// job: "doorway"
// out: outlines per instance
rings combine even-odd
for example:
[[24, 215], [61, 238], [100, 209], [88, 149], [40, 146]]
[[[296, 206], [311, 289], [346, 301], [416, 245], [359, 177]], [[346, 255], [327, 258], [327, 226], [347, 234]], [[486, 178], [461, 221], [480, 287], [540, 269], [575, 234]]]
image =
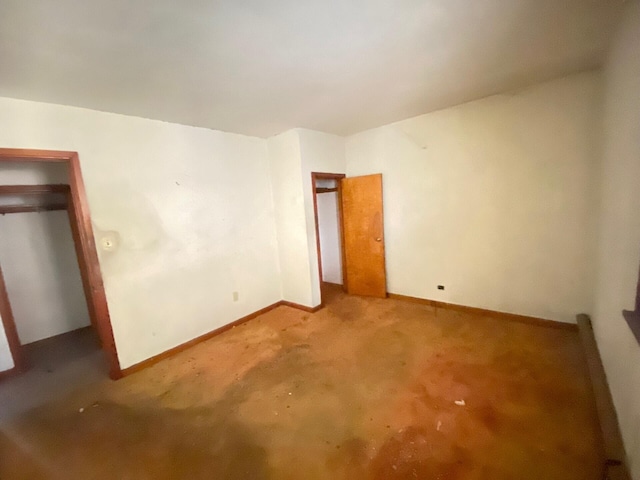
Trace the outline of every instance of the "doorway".
[[[100, 270], [87, 201], [77, 152], [10, 149], [0, 149], [0, 163], [9, 162], [25, 165], [40, 162], [47, 165], [54, 164], [61, 165], [66, 171], [68, 180], [67, 184], [10, 185], [0, 186], [0, 196], [26, 199], [4, 207], [7, 213], [16, 213], [20, 211], [37, 211], [37, 209], [67, 209], [68, 218], [90, 322], [97, 332], [102, 350], [106, 358], [110, 378], [116, 379], [122, 376], [115, 345], [102, 277]], [[0, 376], [7, 376], [26, 371], [28, 366], [24, 347], [21, 343], [12, 310], [4, 279], [0, 269], [0, 315], [9, 349], [13, 362], [13, 368], [4, 372], [0, 372]]]
[[323, 173], [313, 172], [312, 177], [316, 237], [321, 298], [321, 305], [324, 305], [327, 295], [337, 288], [344, 289], [346, 272], [343, 267], [344, 261], [342, 204], [341, 197], [342, 189], [341, 180], [345, 178], [345, 174]]
[[[14, 319], [22, 345], [37, 343], [90, 325], [87, 303], [84, 294], [67, 209], [68, 185], [11, 186], [12, 193], [7, 193], [6, 188], [0, 187], [0, 265]], [[0, 165], [0, 181], [7, 181], [13, 170], [6, 170]]]
[[319, 173], [313, 172], [312, 177], [319, 277], [321, 288], [321, 305], [323, 305], [327, 293], [338, 286], [348, 294], [379, 297], [387, 297], [384, 222], [383, 215], [382, 174], [377, 174], [346, 178], [345, 174]]

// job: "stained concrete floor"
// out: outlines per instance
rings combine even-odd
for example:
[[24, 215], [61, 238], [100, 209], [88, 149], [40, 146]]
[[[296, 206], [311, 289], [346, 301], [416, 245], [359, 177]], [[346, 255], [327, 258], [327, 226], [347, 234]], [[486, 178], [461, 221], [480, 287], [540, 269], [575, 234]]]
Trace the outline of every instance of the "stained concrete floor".
[[313, 315], [283, 306], [141, 372], [116, 382], [107, 381], [80, 389], [59, 400], [27, 412], [0, 432], [0, 478], [5, 479], [278, 479], [492, 479], [597, 479], [603, 457], [597, 434], [596, 416], [577, 332], [470, 315], [401, 301], [350, 297], [332, 289], [327, 307]]

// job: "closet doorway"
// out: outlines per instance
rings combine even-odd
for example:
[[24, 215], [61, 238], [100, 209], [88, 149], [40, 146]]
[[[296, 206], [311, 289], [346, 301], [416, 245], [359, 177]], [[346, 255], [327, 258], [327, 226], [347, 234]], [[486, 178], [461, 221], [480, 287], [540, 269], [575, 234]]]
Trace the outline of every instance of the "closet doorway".
[[[110, 377], [116, 379], [122, 376], [116, 350], [96, 248], [84, 185], [80, 169], [79, 158], [77, 152], [11, 149], [0, 148], [0, 164], [10, 163], [28, 166], [37, 163], [50, 165], [55, 162], [66, 170], [68, 180], [67, 184], [17, 184], [0, 186], [0, 193], [6, 197], [22, 196], [32, 200], [17, 202], [16, 206], [5, 205], [8, 214], [13, 207], [15, 213], [21, 209], [36, 209], [41, 208], [58, 210], [63, 208], [67, 210], [84, 293], [91, 324], [97, 331], [101, 346], [106, 358]], [[0, 378], [25, 371], [28, 367], [23, 346], [20, 341], [4, 281], [0, 275], [0, 314], [5, 335], [13, 362], [13, 367], [9, 370], [0, 372]]]
[[330, 290], [338, 287], [344, 290], [345, 280], [345, 272], [343, 268], [344, 260], [344, 253], [343, 222], [341, 194], [341, 180], [345, 178], [345, 174], [321, 173], [313, 172], [312, 177], [317, 250], [319, 278], [321, 289], [321, 305], [324, 305], [325, 298]]
[[321, 306], [326, 292], [339, 286], [348, 294], [379, 297], [387, 297], [382, 185], [382, 174], [377, 174], [345, 178], [345, 174], [321, 173], [313, 172], [312, 178], [319, 278], [321, 289]]

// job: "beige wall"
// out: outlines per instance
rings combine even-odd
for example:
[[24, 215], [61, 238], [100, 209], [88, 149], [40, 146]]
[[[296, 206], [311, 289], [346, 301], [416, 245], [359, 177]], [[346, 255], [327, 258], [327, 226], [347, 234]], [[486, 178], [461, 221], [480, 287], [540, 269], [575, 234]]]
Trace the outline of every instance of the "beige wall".
[[640, 347], [621, 315], [623, 309], [634, 310], [640, 260], [640, 23], [640, 4], [633, 2], [628, 5], [624, 21], [616, 38], [605, 69], [605, 103], [603, 165], [599, 175], [602, 180], [601, 197], [601, 216], [595, 313], [593, 317], [594, 329], [617, 411], [634, 479], [640, 479]]
[[4, 161], [0, 163], [0, 185], [27, 185], [50, 184], [68, 184], [68, 168], [66, 164], [60, 163], [38, 162], [22, 162]]
[[[77, 108], [0, 98], [0, 146], [11, 148], [32, 148], [79, 151], [117, 348], [122, 367], [130, 366], [275, 302], [281, 300], [276, 234], [266, 141], [262, 139]], [[233, 301], [233, 292], [238, 292], [238, 301]]]
[[315, 307], [321, 303], [312, 183], [311, 172], [340, 173], [345, 172], [344, 141], [343, 137], [305, 129], [294, 129], [267, 139], [271, 178], [274, 199], [283, 299], [309, 307]]
[[296, 131], [291, 130], [267, 139], [269, 157], [270, 173], [275, 209], [275, 222], [277, 233], [282, 296], [284, 300], [307, 306], [312, 306], [312, 294], [308, 250], [308, 244], [309, 240], [306, 229], [302, 177], [302, 169], [299, 137]]
[[[569, 322], [573, 322], [576, 313], [591, 310], [593, 281], [594, 190], [598, 149], [601, 80], [599, 73], [584, 73], [537, 85], [522, 91], [487, 98], [360, 133], [346, 138], [347, 176], [383, 173], [388, 290], [394, 293]], [[445, 285], [445, 291], [437, 290], [439, 284]]]

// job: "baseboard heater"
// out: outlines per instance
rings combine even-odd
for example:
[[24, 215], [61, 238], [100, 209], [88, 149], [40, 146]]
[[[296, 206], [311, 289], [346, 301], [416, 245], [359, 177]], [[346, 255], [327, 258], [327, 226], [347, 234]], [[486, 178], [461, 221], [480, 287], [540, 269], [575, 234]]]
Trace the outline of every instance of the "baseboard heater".
[[632, 480], [626, 464], [626, 455], [616, 413], [603, 366], [595, 338], [590, 317], [585, 314], [579, 314], [576, 318], [589, 372], [598, 415], [601, 436], [604, 447], [605, 459], [601, 476], [602, 480]]

